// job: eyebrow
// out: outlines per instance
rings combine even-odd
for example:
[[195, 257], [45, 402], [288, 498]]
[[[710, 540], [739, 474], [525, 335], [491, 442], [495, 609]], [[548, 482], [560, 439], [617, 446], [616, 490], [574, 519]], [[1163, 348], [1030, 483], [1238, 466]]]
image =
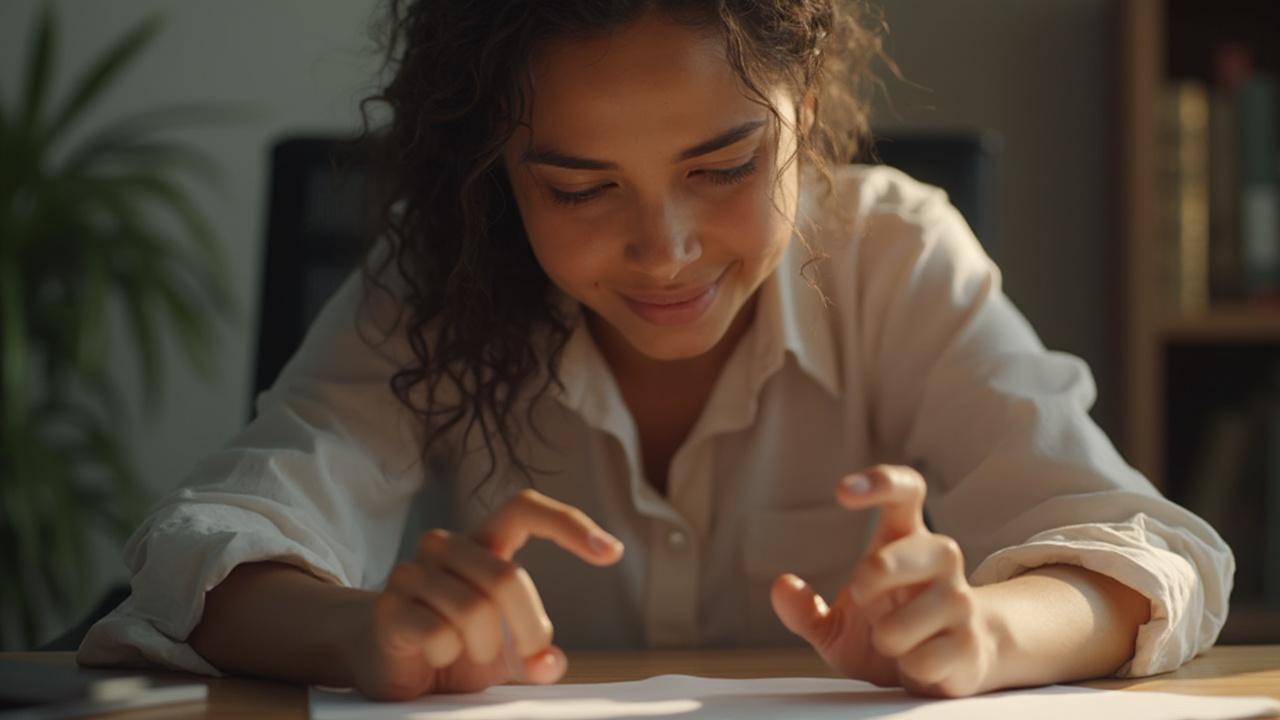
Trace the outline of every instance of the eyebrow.
[[[576, 170], [613, 170], [617, 168], [617, 163], [571, 155], [552, 148], [531, 148], [522, 155], [523, 162], [549, 165]], [[743, 123], [682, 151], [676, 157], [676, 161], [683, 161], [707, 154], [733, 144], [752, 134], [766, 123], [766, 119], [758, 119]]]

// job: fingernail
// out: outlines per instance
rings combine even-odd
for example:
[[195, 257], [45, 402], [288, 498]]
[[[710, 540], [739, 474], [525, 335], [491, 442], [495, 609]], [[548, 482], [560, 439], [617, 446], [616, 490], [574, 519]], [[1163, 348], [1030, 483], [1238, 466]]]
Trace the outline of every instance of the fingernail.
[[847, 491], [858, 494], [865, 494], [871, 490], [871, 480], [864, 475], [860, 474], [855, 474], [843, 478], [842, 483]]
[[607, 553], [615, 549], [620, 543], [615, 539], [599, 531], [592, 531], [588, 536], [588, 544], [590, 548], [594, 553], [599, 554]]

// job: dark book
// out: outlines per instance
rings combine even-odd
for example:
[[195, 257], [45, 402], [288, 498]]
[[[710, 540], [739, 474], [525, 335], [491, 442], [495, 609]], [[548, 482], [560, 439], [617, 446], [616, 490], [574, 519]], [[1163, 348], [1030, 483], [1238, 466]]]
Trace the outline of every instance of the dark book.
[[1280, 153], [1277, 149], [1277, 133], [1280, 128], [1280, 113], [1277, 109], [1277, 84], [1273, 75], [1256, 72], [1241, 84], [1237, 93], [1237, 100], [1240, 183], [1240, 227], [1243, 268], [1246, 287], [1251, 295], [1270, 295], [1280, 291]]

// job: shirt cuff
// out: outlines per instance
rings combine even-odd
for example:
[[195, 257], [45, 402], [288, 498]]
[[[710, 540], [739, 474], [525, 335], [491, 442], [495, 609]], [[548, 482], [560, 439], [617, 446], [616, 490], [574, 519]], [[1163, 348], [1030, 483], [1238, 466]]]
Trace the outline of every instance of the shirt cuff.
[[[155, 665], [207, 675], [221, 674], [185, 642], [203, 614], [206, 593], [220, 583], [237, 565], [268, 560], [293, 565], [331, 583], [349, 585], [339, 563], [281, 532], [265, 517], [238, 507], [219, 506], [213, 514], [206, 505], [200, 513], [180, 510], [141, 539], [134, 557], [141, 558], [141, 567], [134, 566], [131, 597], [91, 627], [78, 651], [76, 660], [82, 665], [147, 667]], [[183, 532], [174, 532], [175, 526], [182, 526]], [[219, 516], [212, 523], [210, 515]]]
[[[1203, 586], [1193, 565], [1183, 556], [1170, 550], [1167, 542], [1149, 527], [1153, 524], [1171, 530], [1140, 513], [1126, 522], [1073, 525], [1038, 533], [1023, 544], [997, 551], [984, 560], [970, 576], [970, 585], [978, 586], [1005, 581], [1037, 567], [1055, 564], [1075, 565], [1107, 576], [1145, 596], [1150, 603], [1150, 620], [1138, 629], [1134, 656], [1116, 671], [1115, 677], [1140, 677], [1169, 671], [1178, 667], [1212, 644], [1225, 619], [1225, 608], [1215, 617], [1206, 615]], [[1202, 618], [1210, 627], [1210, 641], [1202, 644]]]

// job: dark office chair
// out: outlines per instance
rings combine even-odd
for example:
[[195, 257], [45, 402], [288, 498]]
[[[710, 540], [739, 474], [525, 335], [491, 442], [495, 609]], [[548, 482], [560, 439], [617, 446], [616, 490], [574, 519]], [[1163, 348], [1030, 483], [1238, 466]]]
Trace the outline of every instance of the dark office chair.
[[252, 399], [270, 386], [300, 344], [312, 320], [358, 262], [368, 220], [367, 188], [368, 159], [349, 141], [329, 137], [295, 137], [277, 141], [272, 150], [270, 196], [261, 288], [260, 317]]
[[[271, 385], [302, 340], [313, 318], [358, 262], [366, 220], [367, 161], [347, 139], [314, 137], [283, 138], [272, 147], [270, 193], [262, 277], [257, 354], [249, 408], [253, 415], [253, 398]], [[877, 137], [875, 148], [880, 162], [900, 168], [917, 179], [944, 188], [993, 258], [997, 246], [995, 174], [1000, 142], [989, 133], [918, 134], [896, 133]], [[88, 629], [128, 596], [127, 584], [112, 588], [87, 617], [69, 631], [39, 649], [71, 651], [77, 649]], [[876, 162], [867, 156], [860, 161]]]

